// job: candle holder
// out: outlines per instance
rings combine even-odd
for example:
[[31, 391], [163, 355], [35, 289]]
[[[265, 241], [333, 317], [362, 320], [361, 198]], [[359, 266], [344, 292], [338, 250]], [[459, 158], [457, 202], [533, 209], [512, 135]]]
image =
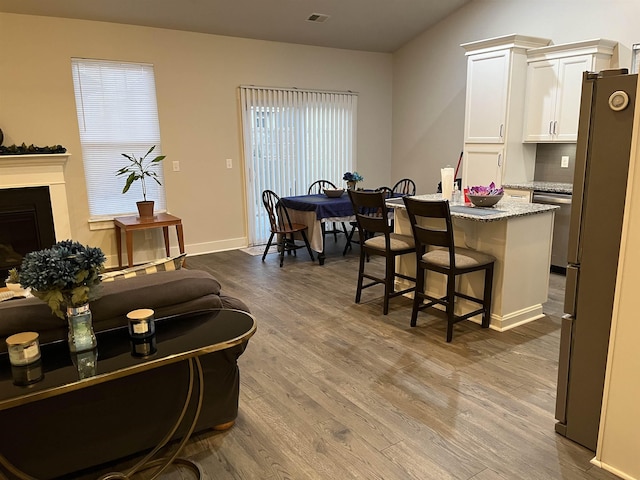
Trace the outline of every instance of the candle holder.
[[16, 366], [24, 366], [36, 362], [41, 358], [41, 354], [39, 346], [38, 333], [34, 332], [24, 332], [9, 336], [6, 340], [11, 365]]
[[154, 311], [151, 309], [137, 309], [128, 313], [127, 316], [129, 323], [129, 334], [132, 339], [141, 339], [151, 337], [155, 334]]

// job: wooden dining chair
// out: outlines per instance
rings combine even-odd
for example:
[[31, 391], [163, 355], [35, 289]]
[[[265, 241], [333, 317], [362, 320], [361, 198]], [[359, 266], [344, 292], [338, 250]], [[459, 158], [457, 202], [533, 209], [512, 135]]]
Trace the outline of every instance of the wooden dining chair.
[[416, 185], [414, 181], [408, 178], [405, 178], [400, 180], [392, 187], [392, 191], [394, 195], [410, 195], [412, 196], [416, 194]]
[[[385, 203], [385, 192], [369, 192], [349, 190], [348, 193], [350, 197], [357, 223], [360, 241], [360, 258], [355, 302], [360, 304], [362, 290], [378, 284], [384, 285], [384, 292], [383, 315], [388, 314], [389, 306], [389, 299], [415, 290], [415, 278], [396, 272], [395, 261], [397, 256], [413, 253], [415, 250], [413, 238], [407, 235], [402, 235], [392, 232], [388, 220], [388, 210]], [[371, 274], [365, 271], [366, 259], [370, 256], [381, 256], [385, 258], [385, 269], [383, 277]], [[398, 291], [394, 290], [396, 277], [412, 281], [414, 286]], [[364, 284], [365, 279], [371, 280], [371, 283]]]
[[[292, 223], [287, 208], [282, 204], [278, 195], [269, 189], [262, 192], [262, 200], [268, 215], [270, 224], [270, 236], [262, 257], [264, 263], [267, 254], [272, 243], [273, 237], [277, 234], [277, 242], [280, 259], [280, 267], [283, 267], [284, 255], [285, 252], [295, 254], [297, 249], [306, 247], [312, 261], [315, 260], [306, 234], [308, 227], [302, 224]], [[300, 234], [304, 242], [304, 245], [298, 245], [295, 241], [295, 234]]]
[[[482, 328], [488, 328], [490, 324], [493, 274], [495, 258], [488, 254], [465, 248], [455, 247], [453, 228], [448, 201], [421, 201], [405, 195], [404, 200], [413, 233], [417, 260], [416, 265], [416, 285], [410, 326], [416, 327], [418, 311], [438, 305], [446, 307], [447, 327], [446, 341], [451, 343], [454, 324], [477, 315], [482, 315]], [[485, 271], [483, 298], [478, 298], [456, 291], [455, 281], [457, 276], [477, 271]], [[432, 271], [447, 275], [446, 296], [436, 297], [426, 293], [425, 276], [427, 271]], [[454, 313], [456, 296], [481, 305], [475, 310], [459, 316]]]
[[[324, 189], [337, 189], [337, 187], [331, 182], [327, 180], [317, 180], [310, 185], [308, 189], [308, 195], [315, 194], [324, 194]], [[337, 241], [337, 237], [338, 233], [344, 234], [347, 239], [349, 235], [345, 222], [341, 222], [342, 229], [340, 230], [336, 224], [336, 222], [332, 222], [332, 228], [327, 231], [325, 222], [322, 222], [321, 228], [323, 229], [323, 244], [324, 242], [324, 234], [333, 234], [335, 243]], [[347, 246], [350, 242], [347, 240]]]

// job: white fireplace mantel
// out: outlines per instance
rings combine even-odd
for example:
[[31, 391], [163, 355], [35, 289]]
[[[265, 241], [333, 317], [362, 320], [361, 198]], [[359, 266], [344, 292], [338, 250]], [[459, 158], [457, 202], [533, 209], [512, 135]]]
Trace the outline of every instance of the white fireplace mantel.
[[66, 154], [43, 154], [39, 155], [0, 155], [0, 189], [42, 186], [49, 186], [56, 239], [58, 241], [72, 238], [71, 233], [69, 212], [67, 198], [65, 176], [65, 167], [70, 155]]

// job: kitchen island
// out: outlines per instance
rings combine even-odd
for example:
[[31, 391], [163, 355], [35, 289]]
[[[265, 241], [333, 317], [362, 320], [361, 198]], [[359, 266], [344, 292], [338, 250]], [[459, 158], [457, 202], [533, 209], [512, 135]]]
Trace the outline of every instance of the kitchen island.
[[[503, 331], [543, 317], [542, 304], [547, 301], [554, 214], [558, 207], [554, 206], [513, 201], [503, 198], [494, 208], [476, 208], [470, 204], [450, 204], [455, 244], [493, 255], [496, 259], [494, 270], [492, 308], [490, 329]], [[475, 272], [459, 277], [458, 291], [474, 296], [482, 296], [483, 272]], [[402, 199], [387, 200], [388, 205], [394, 208], [395, 224], [394, 228], [397, 233], [412, 235], [410, 223]], [[427, 272], [426, 287], [430, 295], [445, 296], [445, 276], [432, 272]], [[410, 275], [415, 275], [415, 258], [408, 255], [398, 259], [398, 271]], [[471, 303], [463, 299], [457, 299], [456, 314], [474, 309]], [[430, 194], [413, 197], [425, 201], [442, 199], [440, 194]], [[470, 320], [480, 323], [479, 315]]]

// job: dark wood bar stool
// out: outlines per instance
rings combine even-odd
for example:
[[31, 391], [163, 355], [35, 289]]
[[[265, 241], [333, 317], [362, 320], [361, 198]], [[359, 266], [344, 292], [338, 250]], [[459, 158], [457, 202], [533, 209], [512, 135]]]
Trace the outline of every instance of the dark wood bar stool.
[[[416, 326], [418, 311], [440, 304], [446, 308], [447, 320], [447, 332], [446, 341], [451, 343], [454, 324], [482, 313], [482, 328], [488, 328], [490, 324], [492, 292], [493, 271], [495, 259], [493, 256], [473, 250], [454, 246], [454, 234], [448, 201], [422, 201], [409, 197], [402, 197], [406, 206], [414, 237], [417, 261], [416, 268], [416, 285], [410, 326]], [[481, 270], [485, 271], [483, 299], [455, 291], [455, 276]], [[437, 298], [425, 293], [425, 279], [426, 271], [434, 271], [447, 276], [447, 294], [443, 297]], [[461, 315], [454, 315], [455, 300], [456, 296], [480, 304], [480, 308]]]
[[[413, 291], [415, 286], [399, 291], [395, 291], [394, 286], [396, 277], [402, 278], [415, 282], [415, 278], [396, 272], [395, 261], [397, 256], [415, 252], [413, 237], [392, 233], [388, 218], [388, 210], [385, 203], [386, 192], [365, 192], [349, 190], [349, 194], [357, 221], [360, 244], [360, 256], [357, 288], [355, 302], [360, 304], [362, 290], [369, 287], [380, 284], [384, 285], [384, 300], [383, 311], [384, 315], [388, 314], [389, 306], [389, 299]], [[385, 257], [385, 270], [384, 277], [376, 276], [365, 272], [365, 264], [368, 257], [374, 255]], [[371, 280], [369, 284], [364, 284], [364, 278]]]

